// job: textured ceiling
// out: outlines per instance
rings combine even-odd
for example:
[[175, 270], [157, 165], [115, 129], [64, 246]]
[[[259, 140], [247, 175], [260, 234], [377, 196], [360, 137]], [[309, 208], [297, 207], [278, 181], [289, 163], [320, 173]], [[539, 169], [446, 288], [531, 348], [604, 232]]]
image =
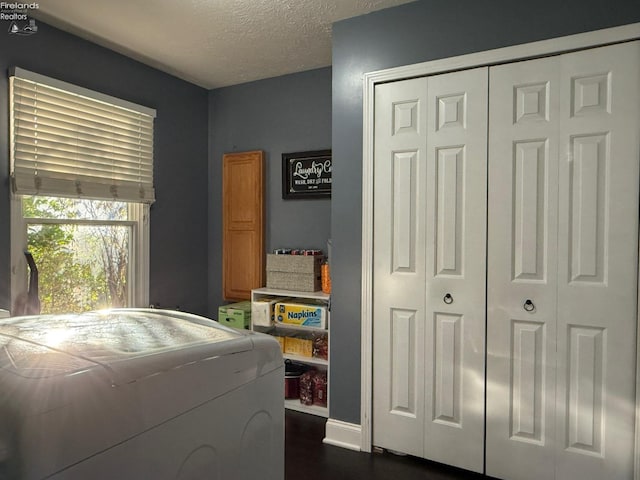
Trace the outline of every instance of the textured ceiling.
[[149, 65], [209, 89], [323, 67], [331, 64], [331, 24], [336, 21], [393, 6], [408, 3], [414, 0], [45, 0], [40, 2], [36, 18], [57, 27], [129, 56]]

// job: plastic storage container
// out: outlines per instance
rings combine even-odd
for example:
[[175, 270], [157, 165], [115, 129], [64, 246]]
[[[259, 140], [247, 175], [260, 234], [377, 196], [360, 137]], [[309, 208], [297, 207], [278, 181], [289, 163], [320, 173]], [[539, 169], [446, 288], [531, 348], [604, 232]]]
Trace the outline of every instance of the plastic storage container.
[[0, 322], [0, 477], [23, 480], [42, 479], [68, 480], [105, 479], [263, 479], [282, 480], [284, 476], [284, 411], [282, 401], [284, 365], [278, 342], [266, 335], [227, 328], [207, 319], [179, 312], [125, 309], [74, 315], [15, 317]]
[[244, 301], [242, 302], [234, 303], [221, 306], [218, 309], [218, 322], [223, 325], [234, 328], [241, 329], [248, 329], [251, 321], [252, 307], [250, 301]]

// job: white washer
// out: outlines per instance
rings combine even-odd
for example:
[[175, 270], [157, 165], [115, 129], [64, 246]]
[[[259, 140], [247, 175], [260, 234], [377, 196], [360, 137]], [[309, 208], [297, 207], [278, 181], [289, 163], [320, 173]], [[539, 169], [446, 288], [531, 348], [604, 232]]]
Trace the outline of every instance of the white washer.
[[282, 480], [284, 476], [284, 365], [278, 343], [270, 336], [226, 328], [213, 321], [186, 313], [148, 309], [123, 309], [77, 315], [35, 316], [6, 319], [0, 322], [0, 480], [6, 478], [26, 480], [49, 478], [59, 480], [84, 479], [265, 479]]

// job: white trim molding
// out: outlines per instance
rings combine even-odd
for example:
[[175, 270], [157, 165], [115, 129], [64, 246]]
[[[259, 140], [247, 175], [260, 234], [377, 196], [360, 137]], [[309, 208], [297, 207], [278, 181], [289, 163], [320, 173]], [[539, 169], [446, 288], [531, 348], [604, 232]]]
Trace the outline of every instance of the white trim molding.
[[361, 437], [361, 427], [358, 425], [333, 419], [328, 419], [326, 424], [325, 437], [323, 443], [339, 447], [356, 451], [360, 451], [362, 442]]
[[[372, 338], [373, 322], [373, 305], [372, 301], [373, 287], [373, 195], [374, 165], [373, 161], [374, 147], [374, 104], [376, 84], [454, 71], [517, 61], [640, 39], [640, 22], [627, 25], [503, 48], [367, 73], [363, 77], [363, 151], [362, 184], [362, 281], [361, 304], [361, 424], [360, 429], [361, 439], [360, 450], [370, 452], [372, 448], [372, 398], [373, 370], [372, 366], [373, 350]], [[637, 415], [635, 480], [640, 480], [640, 347], [638, 353], [637, 390], [636, 409]], [[640, 328], [638, 332], [640, 343]]]
[[[636, 349], [636, 403], [635, 440], [634, 463], [634, 480], [640, 480], [640, 308], [638, 308], [637, 316]], [[638, 275], [638, 299], [640, 299], [640, 266], [639, 264]], [[640, 258], [640, 234], [639, 236], [639, 260]]]

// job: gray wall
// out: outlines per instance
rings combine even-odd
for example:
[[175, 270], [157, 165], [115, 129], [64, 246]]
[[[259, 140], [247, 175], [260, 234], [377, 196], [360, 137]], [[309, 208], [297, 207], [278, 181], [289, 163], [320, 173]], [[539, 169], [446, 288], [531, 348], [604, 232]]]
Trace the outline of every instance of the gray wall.
[[332, 418], [353, 423], [360, 424], [360, 338], [362, 166], [362, 75], [366, 72], [561, 36], [640, 21], [640, 2], [636, 0], [618, 0], [611, 2], [596, 0], [539, 0], [535, 2], [516, 2], [512, 0], [425, 0], [335, 23], [333, 27], [333, 111], [332, 118], [334, 171], [331, 223], [334, 261], [332, 267], [332, 303], [330, 413]]
[[155, 181], [157, 201], [151, 208], [150, 302], [203, 314], [207, 312], [207, 120], [207, 90], [175, 78], [38, 21], [39, 32], [30, 36], [8, 35], [8, 21], [0, 23], [0, 70], [0, 185], [0, 308], [10, 308], [10, 258], [8, 152], [8, 89], [7, 68], [17, 66], [64, 81], [157, 109], [155, 125]]
[[331, 200], [324, 199], [283, 200], [281, 195], [282, 175], [282, 153], [331, 149], [331, 68], [315, 70], [213, 90], [209, 95], [209, 142], [210, 146], [209, 169], [210, 208], [209, 229], [209, 258], [210, 312], [215, 318], [218, 306], [223, 304], [222, 295], [222, 158], [224, 153], [260, 150], [265, 151], [266, 222], [265, 251], [280, 247], [315, 248], [325, 250], [330, 231]]

